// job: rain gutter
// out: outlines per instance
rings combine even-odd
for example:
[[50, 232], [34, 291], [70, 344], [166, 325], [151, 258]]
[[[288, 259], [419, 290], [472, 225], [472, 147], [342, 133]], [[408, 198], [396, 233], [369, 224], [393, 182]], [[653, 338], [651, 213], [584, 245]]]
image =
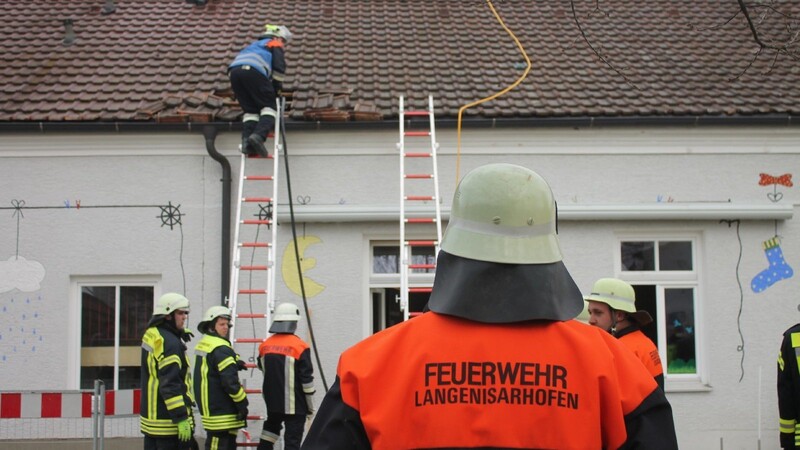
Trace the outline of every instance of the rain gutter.
[[[691, 116], [599, 116], [467, 118], [462, 121], [462, 127], [475, 128], [513, 128], [526, 127], [553, 128], [562, 127], [577, 128], [622, 127], [730, 127], [751, 126], [788, 127], [800, 126], [800, 117], [782, 114], [781, 115]], [[31, 122], [0, 122], [0, 133], [93, 132], [112, 132], [127, 133], [160, 131], [167, 132], [201, 132], [205, 126], [213, 126], [219, 131], [241, 131], [241, 122], [177, 123], [134, 122]], [[316, 122], [286, 120], [286, 131], [397, 129], [397, 118], [378, 121]], [[454, 128], [458, 125], [455, 117], [436, 117], [437, 128]]]

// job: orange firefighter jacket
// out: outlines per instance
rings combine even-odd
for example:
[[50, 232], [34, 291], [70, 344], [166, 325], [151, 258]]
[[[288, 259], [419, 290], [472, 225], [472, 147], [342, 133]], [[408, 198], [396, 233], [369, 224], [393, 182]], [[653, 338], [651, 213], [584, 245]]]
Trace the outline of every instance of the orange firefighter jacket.
[[635, 325], [616, 332], [616, 337], [627, 347], [632, 350], [648, 371], [653, 377], [661, 389], [664, 390], [664, 375], [661, 360], [656, 345]]
[[339, 449], [482, 448], [593, 449], [644, 448], [651, 450], [678, 449], [671, 409], [662, 391], [632, 353], [607, 332], [575, 321], [535, 321], [507, 324], [486, 324], [430, 312], [375, 334], [345, 351], [340, 357], [336, 381], [326, 396], [303, 444], [303, 449]]

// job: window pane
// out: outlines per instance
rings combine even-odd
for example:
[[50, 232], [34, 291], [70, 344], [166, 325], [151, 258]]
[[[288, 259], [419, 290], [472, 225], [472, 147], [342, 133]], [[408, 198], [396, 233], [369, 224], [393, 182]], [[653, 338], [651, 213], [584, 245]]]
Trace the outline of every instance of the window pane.
[[659, 243], [659, 270], [693, 270], [692, 257], [692, 241], [663, 241]]
[[[435, 251], [434, 247], [414, 247], [412, 250], [412, 264], [435, 265], [436, 262], [434, 253]], [[412, 273], [435, 273], [435, 268], [426, 269], [425, 267], [421, 269], [413, 269]]]
[[665, 308], [667, 319], [667, 374], [696, 374], [696, 351], [694, 313], [694, 291], [690, 288], [666, 288], [665, 293]]
[[120, 289], [120, 346], [134, 346], [139, 347], [141, 343], [141, 338], [152, 315], [154, 299], [154, 287], [150, 286], [122, 286]]
[[106, 390], [113, 390], [113, 365], [110, 367], [82, 367], [80, 377], [80, 389], [94, 389], [94, 380], [100, 379], [104, 382]]
[[135, 366], [121, 366], [119, 369], [119, 389], [137, 389], [141, 387], [141, 376], [140, 365]]
[[393, 274], [399, 273], [398, 267], [399, 251], [399, 247], [395, 246], [378, 246], [373, 247], [372, 272], [378, 274], [380, 273]]
[[654, 241], [628, 241], [621, 243], [621, 265], [623, 271], [651, 271], [655, 270], [655, 262]]
[[81, 322], [82, 326], [81, 345], [86, 347], [114, 346], [115, 286], [83, 286], [82, 291]]

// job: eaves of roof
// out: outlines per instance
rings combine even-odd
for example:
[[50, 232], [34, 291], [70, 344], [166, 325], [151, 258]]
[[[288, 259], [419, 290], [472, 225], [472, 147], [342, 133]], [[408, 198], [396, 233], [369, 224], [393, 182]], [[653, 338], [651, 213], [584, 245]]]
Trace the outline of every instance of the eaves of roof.
[[[462, 121], [461, 127], [465, 129], [518, 128], [583, 128], [628, 127], [790, 127], [800, 126], [800, 116], [784, 115], [736, 116], [599, 116], [519, 118], [472, 118]], [[0, 122], [0, 133], [90, 133], [101, 132], [105, 133], [202, 132], [205, 127], [212, 127], [219, 131], [241, 131], [241, 122], [165, 123], [136, 121], [132, 122], [60, 122]], [[397, 120], [357, 122], [297, 121], [287, 120], [285, 124], [287, 131], [347, 130], [352, 131], [369, 130], [398, 129]], [[452, 129], [457, 127], [457, 120], [452, 118], [440, 118], [435, 120], [437, 129]], [[408, 120], [406, 125], [411, 125], [417, 121]]]

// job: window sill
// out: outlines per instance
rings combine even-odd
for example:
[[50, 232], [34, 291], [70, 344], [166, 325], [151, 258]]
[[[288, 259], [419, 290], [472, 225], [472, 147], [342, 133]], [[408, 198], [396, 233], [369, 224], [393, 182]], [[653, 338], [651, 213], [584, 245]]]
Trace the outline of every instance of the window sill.
[[709, 384], [705, 384], [698, 379], [693, 379], [689, 380], [665, 380], [665, 393], [698, 392], [711, 392], [712, 388]]

